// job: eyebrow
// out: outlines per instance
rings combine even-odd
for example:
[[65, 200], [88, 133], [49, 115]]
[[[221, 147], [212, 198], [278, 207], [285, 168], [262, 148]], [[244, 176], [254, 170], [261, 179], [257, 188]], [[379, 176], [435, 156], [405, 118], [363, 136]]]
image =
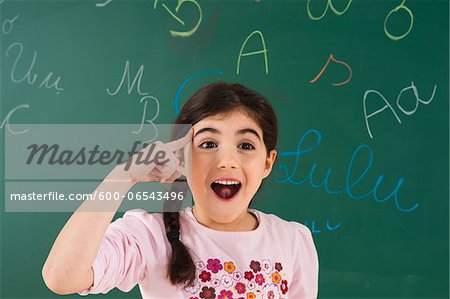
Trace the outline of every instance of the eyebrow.
[[[254, 129], [248, 128], [243, 128], [245, 129], [238, 130], [236, 133], [236, 135], [243, 135], [247, 133], [250, 133], [254, 135], [258, 138], [259, 141], [261, 141], [261, 139], [259, 135]], [[208, 127], [206, 127], [201, 129], [195, 134], [194, 138], [199, 135], [206, 132], [210, 132], [214, 134], [219, 134], [220, 136], [221, 132], [217, 129]]]

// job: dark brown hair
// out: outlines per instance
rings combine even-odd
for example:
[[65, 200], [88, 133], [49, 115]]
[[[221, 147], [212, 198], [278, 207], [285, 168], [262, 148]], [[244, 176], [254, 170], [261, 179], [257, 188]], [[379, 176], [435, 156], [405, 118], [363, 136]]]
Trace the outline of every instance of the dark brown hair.
[[[177, 118], [174, 124], [188, 124], [193, 125], [201, 120], [210, 116], [221, 115], [225, 116], [237, 110], [245, 111], [249, 117], [258, 124], [263, 133], [263, 139], [266, 149], [267, 156], [276, 147], [278, 136], [278, 121], [274, 110], [270, 102], [258, 93], [240, 84], [236, 83], [215, 82], [200, 89], [188, 99]], [[188, 285], [192, 285], [194, 281], [196, 272], [196, 268], [187, 247], [178, 238], [174, 238], [171, 242], [172, 254], [169, 262], [167, 274], [172, 284], [186, 283]], [[170, 235], [177, 234], [180, 230], [179, 213], [174, 211], [178, 211], [181, 205], [181, 201], [178, 200], [174, 201], [165, 201], [163, 216], [166, 232]], [[173, 184], [172, 191], [186, 193], [187, 190], [179, 190], [181, 185]], [[179, 132], [172, 136], [172, 140], [180, 138], [186, 133]], [[186, 188], [186, 184], [181, 184]], [[179, 205], [175, 208], [173, 205]]]

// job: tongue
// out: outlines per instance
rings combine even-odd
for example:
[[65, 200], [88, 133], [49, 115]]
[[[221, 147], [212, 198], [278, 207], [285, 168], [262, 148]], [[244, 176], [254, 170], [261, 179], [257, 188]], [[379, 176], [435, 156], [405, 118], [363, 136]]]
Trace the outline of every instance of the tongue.
[[238, 186], [234, 185], [229, 185], [213, 184], [212, 189], [213, 187], [214, 192], [220, 196], [222, 198], [226, 199], [230, 198], [235, 195], [235, 194], [238, 190]]

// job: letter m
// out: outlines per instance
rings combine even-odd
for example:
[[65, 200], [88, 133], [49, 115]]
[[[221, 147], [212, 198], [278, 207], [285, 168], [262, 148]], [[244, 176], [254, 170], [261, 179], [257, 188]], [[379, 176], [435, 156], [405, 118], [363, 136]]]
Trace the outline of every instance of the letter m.
[[59, 146], [55, 144], [50, 147], [46, 144], [44, 144], [38, 147], [36, 143], [32, 145], [28, 146], [27, 149], [31, 149], [31, 152], [26, 162], [27, 165], [31, 164], [32, 160], [33, 160], [35, 155], [40, 151], [41, 151], [41, 153], [38, 161], [37, 162], [38, 165], [42, 164], [42, 162], [45, 157], [49, 152], [50, 151], [52, 151], [51, 158], [49, 159], [53, 160], [59, 147]]
[[137, 83], [137, 88], [136, 86], [137, 92], [141, 95], [148, 95], [148, 93], [143, 93], [140, 88], [142, 78], [144, 70], [144, 66], [142, 64], [134, 77], [133, 81], [130, 85], [130, 65], [129, 61], [126, 61], [126, 62], [122, 78], [120, 83], [117, 88], [114, 92], [111, 92], [108, 88], [106, 89], [108, 93], [108, 94], [112, 96], [117, 94], [126, 80], [127, 80], [127, 87], [128, 95], [130, 95], [136, 83]]

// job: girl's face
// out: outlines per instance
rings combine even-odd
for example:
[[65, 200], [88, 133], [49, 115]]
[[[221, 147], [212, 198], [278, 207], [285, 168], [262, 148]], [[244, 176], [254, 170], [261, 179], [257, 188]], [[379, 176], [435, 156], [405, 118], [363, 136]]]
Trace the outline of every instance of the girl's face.
[[[204, 225], [217, 230], [245, 230], [254, 218], [247, 211], [250, 202], [260, 185], [263, 179], [269, 175], [276, 157], [276, 151], [272, 150], [268, 158], [263, 138], [263, 132], [257, 124], [240, 109], [225, 117], [221, 115], [211, 116], [200, 121], [193, 126], [193, 135], [192, 148], [186, 148], [186, 156], [192, 155], [191, 163], [187, 163], [188, 183], [193, 195], [195, 204], [193, 208], [194, 214], [198, 221]], [[239, 192], [230, 199], [219, 199], [212, 187], [212, 183], [221, 178], [230, 178], [240, 182]]]

